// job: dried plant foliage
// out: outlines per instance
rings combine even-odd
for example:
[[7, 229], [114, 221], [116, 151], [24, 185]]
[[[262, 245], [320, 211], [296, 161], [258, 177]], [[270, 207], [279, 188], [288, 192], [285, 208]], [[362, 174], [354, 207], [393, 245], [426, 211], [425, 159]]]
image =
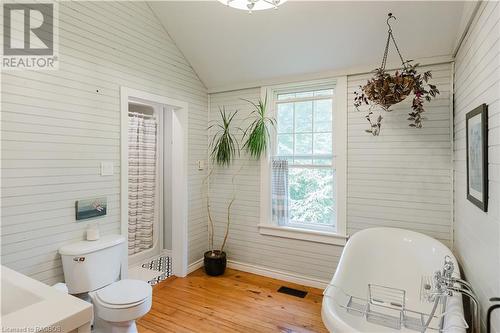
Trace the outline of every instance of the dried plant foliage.
[[425, 101], [430, 101], [438, 95], [439, 91], [435, 85], [428, 83], [432, 76], [430, 70], [421, 74], [416, 71], [419, 64], [413, 65], [405, 61], [403, 69], [392, 74], [387, 73], [384, 68], [376, 68], [374, 77], [367, 82], [364, 86], [360, 86], [360, 91], [355, 92], [354, 105], [358, 110], [362, 105], [366, 105], [370, 106], [366, 118], [371, 127], [365, 131], [375, 136], [379, 135], [383, 116], [379, 116], [376, 120], [372, 120], [373, 113], [372, 108], [379, 107], [385, 111], [390, 112], [392, 106], [404, 100], [409, 96], [413, 94], [412, 108], [408, 118], [410, 127], [422, 128], [423, 114], [425, 110], [423, 105]]

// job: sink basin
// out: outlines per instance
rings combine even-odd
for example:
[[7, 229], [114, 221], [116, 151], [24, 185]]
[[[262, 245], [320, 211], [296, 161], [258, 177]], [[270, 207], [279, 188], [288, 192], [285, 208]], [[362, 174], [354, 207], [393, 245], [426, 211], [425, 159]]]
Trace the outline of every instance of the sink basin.
[[8, 314], [19, 310], [28, 306], [39, 302], [44, 299], [31, 292], [25, 289], [19, 287], [7, 281], [2, 280], [1, 285], [1, 315], [2, 317]]
[[19, 328], [24, 328], [28, 331], [74, 332], [85, 333], [90, 331], [92, 316], [92, 305], [89, 303], [65, 293], [10, 269], [1, 265], [0, 285], [1, 297], [1, 312], [2, 329], [8, 331], [13, 331]]

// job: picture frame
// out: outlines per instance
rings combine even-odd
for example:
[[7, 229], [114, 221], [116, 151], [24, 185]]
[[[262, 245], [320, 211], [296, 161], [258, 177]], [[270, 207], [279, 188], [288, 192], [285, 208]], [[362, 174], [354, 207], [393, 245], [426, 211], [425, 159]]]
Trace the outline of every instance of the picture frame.
[[487, 213], [488, 195], [488, 109], [486, 104], [483, 104], [466, 114], [466, 143], [467, 185], [467, 199], [483, 211]]
[[77, 221], [82, 220], [104, 216], [107, 214], [107, 197], [96, 197], [94, 198], [79, 200], [75, 202], [75, 217]]

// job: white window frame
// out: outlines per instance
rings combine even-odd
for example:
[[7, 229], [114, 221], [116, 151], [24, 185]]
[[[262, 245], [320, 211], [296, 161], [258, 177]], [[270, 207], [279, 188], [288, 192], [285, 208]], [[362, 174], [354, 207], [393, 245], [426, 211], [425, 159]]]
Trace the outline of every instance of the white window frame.
[[[335, 179], [336, 183], [335, 192], [336, 228], [335, 232], [316, 229], [311, 229], [287, 226], [279, 226], [273, 222], [271, 210], [271, 154], [274, 149], [270, 150], [261, 160], [260, 209], [260, 215], [259, 232], [264, 235], [283, 237], [336, 245], [345, 245], [347, 237], [346, 230], [346, 223], [347, 173], [347, 75], [329, 79], [261, 87], [261, 99], [268, 98], [268, 104], [270, 115], [276, 117], [274, 98], [280, 93], [309, 88], [316, 90], [328, 86], [334, 86], [333, 109], [333, 163], [335, 170]], [[273, 146], [277, 134], [273, 132]]]

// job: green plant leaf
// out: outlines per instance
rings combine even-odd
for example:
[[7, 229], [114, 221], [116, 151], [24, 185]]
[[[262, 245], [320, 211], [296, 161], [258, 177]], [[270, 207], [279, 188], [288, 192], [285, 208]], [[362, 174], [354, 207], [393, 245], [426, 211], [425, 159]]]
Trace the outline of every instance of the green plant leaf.
[[225, 106], [219, 109], [220, 118], [221, 122], [215, 122], [208, 127], [208, 130], [215, 128], [219, 129], [213, 136], [210, 142], [211, 153], [210, 155], [213, 162], [220, 166], [228, 166], [232, 163], [237, 153], [239, 156], [240, 149], [239, 144], [233, 133], [231, 131], [233, 121], [238, 111], [230, 112], [226, 111]]
[[276, 127], [276, 121], [274, 118], [266, 116], [267, 110], [267, 94], [264, 100], [259, 99], [257, 103], [249, 100], [243, 99], [254, 107], [254, 110], [250, 114], [255, 118], [244, 131], [243, 136], [244, 144], [243, 142], [243, 147], [250, 155], [252, 157], [258, 160], [262, 155], [262, 154], [266, 152], [270, 142], [271, 136], [269, 128], [272, 127]]

